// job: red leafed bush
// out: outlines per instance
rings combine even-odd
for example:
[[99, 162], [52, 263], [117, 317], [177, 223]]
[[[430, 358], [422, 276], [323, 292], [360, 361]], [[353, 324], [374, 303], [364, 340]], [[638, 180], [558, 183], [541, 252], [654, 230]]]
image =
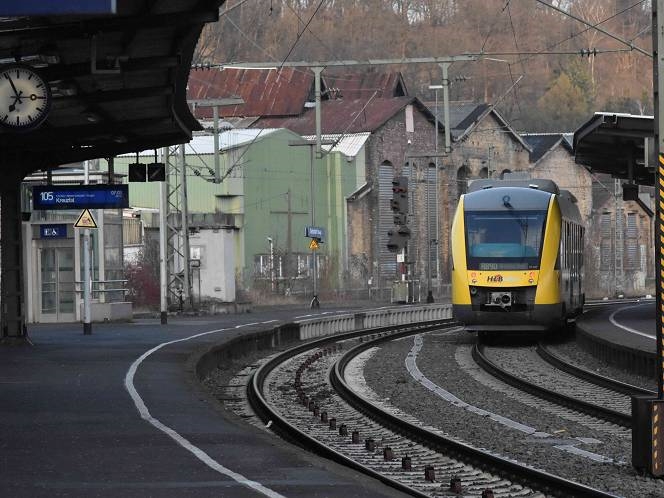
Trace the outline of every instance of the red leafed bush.
[[138, 262], [125, 265], [125, 277], [127, 280], [127, 299], [133, 303], [136, 308], [159, 308], [160, 298], [159, 278], [151, 265], [145, 262]]

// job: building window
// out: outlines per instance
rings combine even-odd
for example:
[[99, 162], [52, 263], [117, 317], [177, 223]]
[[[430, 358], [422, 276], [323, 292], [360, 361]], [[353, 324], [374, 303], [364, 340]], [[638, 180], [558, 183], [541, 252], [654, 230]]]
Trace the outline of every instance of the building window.
[[470, 171], [467, 166], [463, 166], [457, 170], [457, 193], [459, 197], [467, 192], [468, 183], [468, 179], [470, 175]]
[[641, 265], [641, 260], [639, 252], [638, 237], [639, 230], [638, 229], [638, 219], [636, 213], [627, 213], [626, 219], [625, 242], [626, 257], [625, 258], [625, 268], [631, 270], [639, 270]]
[[608, 212], [606, 213], [602, 213], [600, 219], [600, 270], [609, 270], [613, 268], [613, 262], [612, 243], [613, 239], [612, 218], [612, 213]]

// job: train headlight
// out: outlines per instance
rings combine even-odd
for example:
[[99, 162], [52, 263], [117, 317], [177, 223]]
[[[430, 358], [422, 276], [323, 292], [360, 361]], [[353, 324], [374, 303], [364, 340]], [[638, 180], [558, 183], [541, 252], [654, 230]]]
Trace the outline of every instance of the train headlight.
[[479, 290], [475, 287], [471, 286], [469, 290], [470, 290], [470, 294], [473, 296], [477, 295], [478, 291]]
[[501, 298], [502, 303], [505, 304], [509, 304], [511, 301], [511, 296], [508, 294], [503, 294]]

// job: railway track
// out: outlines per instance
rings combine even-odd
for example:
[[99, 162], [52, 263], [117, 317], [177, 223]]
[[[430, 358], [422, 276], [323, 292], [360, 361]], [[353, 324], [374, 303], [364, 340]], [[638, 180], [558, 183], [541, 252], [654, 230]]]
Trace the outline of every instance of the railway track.
[[537, 347], [537, 354], [545, 361], [553, 366], [578, 378], [583, 379], [592, 384], [620, 393], [630, 396], [644, 395], [654, 397], [658, 396], [655, 391], [647, 389], [624, 382], [602, 375], [596, 373], [581, 367], [567, 360], [552, 350], [550, 346], [544, 343], [539, 343]]
[[546, 362], [537, 352], [537, 348], [533, 346], [505, 347], [493, 347], [478, 343], [473, 349], [473, 358], [484, 369], [496, 377], [518, 389], [567, 408], [626, 428], [631, 428], [631, 397], [623, 392], [614, 390], [611, 386], [609, 379], [604, 379], [604, 386], [600, 385], [599, 375], [593, 379], [597, 382], [591, 382], [585, 378], [561, 370]]
[[363, 472], [413, 496], [501, 496], [541, 497], [546, 496], [615, 496], [534, 468], [460, 440], [432, 426], [425, 426], [414, 417], [362, 392], [361, 385], [352, 380], [361, 377], [363, 357], [373, 349], [393, 341], [455, 325], [450, 322], [348, 333], [313, 341], [273, 356], [254, 372], [248, 385], [247, 392], [251, 405], [265, 425], [296, 444]]

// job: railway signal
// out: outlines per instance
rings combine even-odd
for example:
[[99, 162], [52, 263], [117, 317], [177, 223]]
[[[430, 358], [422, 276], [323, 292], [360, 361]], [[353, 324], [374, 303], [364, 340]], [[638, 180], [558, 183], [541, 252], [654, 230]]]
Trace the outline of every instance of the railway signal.
[[392, 190], [393, 194], [390, 206], [395, 213], [395, 224], [403, 225], [407, 223], [396, 223], [397, 217], [402, 215], [404, 222], [408, 213], [408, 179], [402, 176], [398, 176], [393, 178], [392, 185], [393, 185]]
[[389, 230], [387, 233], [388, 237], [388, 241], [387, 246], [388, 250], [392, 252], [397, 252], [406, 247], [407, 242], [410, 237], [410, 230], [406, 225], [402, 225], [393, 230]]
[[405, 248], [410, 237], [410, 230], [407, 226], [408, 204], [408, 178], [403, 176], [395, 176], [392, 181], [392, 190], [393, 194], [391, 199], [390, 206], [394, 214], [393, 221], [395, 226], [393, 230], [388, 230], [388, 240], [387, 247], [390, 252], [397, 252]]

